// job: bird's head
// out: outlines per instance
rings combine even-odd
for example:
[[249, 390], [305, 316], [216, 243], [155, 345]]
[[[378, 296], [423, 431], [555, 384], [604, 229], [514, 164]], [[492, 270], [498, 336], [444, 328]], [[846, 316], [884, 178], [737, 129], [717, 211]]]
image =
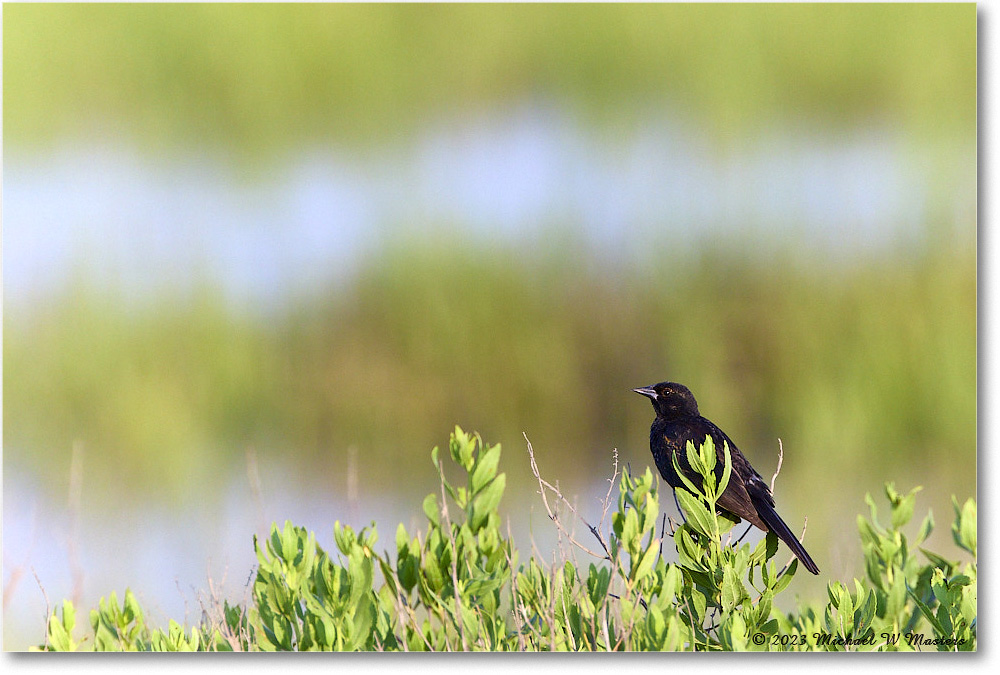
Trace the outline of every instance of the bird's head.
[[699, 415], [697, 404], [693, 395], [687, 387], [681, 384], [673, 382], [662, 382], [651, 386], [632, 389], [637, 393], [650, 398], [657, 415], [669, 419], [673, 419], [686, 416], [695, 416]]

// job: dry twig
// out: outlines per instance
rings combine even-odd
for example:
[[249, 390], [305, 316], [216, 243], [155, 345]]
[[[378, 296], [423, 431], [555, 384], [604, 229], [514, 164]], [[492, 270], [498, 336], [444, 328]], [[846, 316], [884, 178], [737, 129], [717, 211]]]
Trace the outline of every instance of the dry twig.
[[[774, 483], [780, 472], [783, 460], [783, 447], [781, 439], [778, 439], [779, 447], [779, 455], [776, 469], [772, 477], [770, 486], [772, 493], [774, 488]], [[808, 518], [805, 517], [802, 531], [800, 536], [798, 539], [800, 543], [803, 541], [806, 533]], [[779, 576], [784, 573], [795, 559], [793, 554], [779, 573]]]
[[450, 519], [447, 500], [445, 492], [445, 481], [443, 473], [443, 462], [438, 462], [442, 507], [442, 514], [445, 520], [452, 549], [452, 563], [451, 567], [455, 606], [453, 620], [457, 623], [463, 651], [468, 651], [468, 647], [464, 629], [464, 623], [461, 613], [461, 600], [458, 581], [458, 551], [451, 520]]
[[32, 566], [31, 570], [37, 584], [43, 595], [46, 607], [44, 620], [45, 630], [45, 637], [44, 645], [47, 650], [49, 644], [48, 637], [48, 628], [49, 618], [51, 614], [51, 608], [48, 596], [37, 573]]
[[783, 448], [781, 439], [779, 437], [778, 441], [779, 445], [779, 454], [777, 466], [775, 471], [771, 479], [770, 488], [773, 494], [775, 481], [780, 472], [783, 460]]
[[[612, 557], [604, 539], [597, 528], [581, 517], [575, 508], [561, 493], [559, 489], [546, 481], [540, 475], [530, 441], [524, 433], [527, 444], [530, 464], [533, 474], [538, 481], [543, 502], [549, 517], [555, 524], [560, 532], [579, 549], [597, 558], [604, 559], [611, 561]], [[546, 493], [546, 489], [550, 490], [572, 513], [575, 517], [583, 523], [597, 539], [604, 551], [603, 555], [594, 551], [580, 543], [570, 531], [566, 529], [560, 521], [558, 514], [550, 506]], [[616, 460], [616, 471], [617, 476], [617, 457]], [[605, 505], [605, 515], [608, 509]]]

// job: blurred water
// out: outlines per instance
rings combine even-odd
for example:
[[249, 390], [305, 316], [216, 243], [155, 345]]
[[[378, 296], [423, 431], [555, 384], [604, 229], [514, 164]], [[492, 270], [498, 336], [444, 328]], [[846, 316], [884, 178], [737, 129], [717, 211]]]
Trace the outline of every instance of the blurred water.
[[[232, 299], [250, 306], [277, 306], [292, 292], [348, 279], [360, 260], [403, 231], [411, 236], [442, 227], [460, 227], [478, 240], [534, 245], [551, 234], [550, 226], [570, 228], [610, 262], [638, 262], [654, 241], [681, 248], [738, 235], [794, 237], [833, 260], [877, 253], [882, 247], [922, 235], [935, 176], [903, 138], [884, 129], [857, 130], [837, 135], [797, 130], [770, 133], [736, 152], [719, 154], [710, 140], [675, 122], [657, 119], [619, 133], [595, 132], [544, 106], [527, 106], [504, 115], [439, 123], [406, 145], [365, 150], [327, 147], [307, 149], [274, 171], [250, 181], [217, 158], [190, 154], [152, 160], [113, 144], [64, 147], [45, 155], [4, 156], [4, 306], [26, 310], [66, 283], [79, 264], [139, 302], [149, 290], [182, 287], [204, 273], [222, 284]], [[243, 475], [233, 479], [222, 505], [195, 504], [109, 516], [83, 513], [75, 536], [65, 503], [47, 503], [40, 485], [10, 469], [4, 479], [4, 584], [16, 569], [24, 573], [11, 590], [7, 649], [43, 639], [45, 598], [32, 576], [36, 573], [51, 603], [72, 593], [70, 541], [76, 541], [85, 581], [84, 603], [92, 607], [98, 596], [131, 586], [159, 617], [200, 617], [195, 590], [226, 576], [225, 595], [239, 599], [254, 562], [249, 536], [264, 523], [287, 519], [318, 530], [321, 542], [332, 547], [332, 523], [354, 509], [381, 525], [382, 542], [390, 542], [397, 522], [413, 523], [415, 504], [402, 507], [368, 495], [352, 506], [341, 491], [307, 492], [271, 466], [263, 504], [257, 504]], [[607, 485], [599, 483], [580, 503], [590, 503]], [[532, 535], [546, 547], [541, 527]]]
[[330, 147], [306, 149], [287, 164], [247, 181], [229, 166], [208, 156], [188, 155], [153, 160], [112, 145], [70, 147], [35, 156], [4, 156], [4, 300], [17, 305], [62, 284], [78, 262], [131, 295], [187, 284], [201, 272], [222, 283], [232, 297], [260, 307], [279, 302], [290, 292], [348, 278], [359, 258], [402, 231], [412, 235], [428, 228], [458, 226], [480, 239], [535, 244], [557, 226], [568, 228], [613, 261], [632, 262], [656, 241], [678, 248], [740, 234], [798, 238], [824, 255], [848, 258], [920, 233], [934, 176], [900, 136], [880, 128], [836, 134], [787, 129], [761, 137], [736, 153], [719, 154], [708, 139], [676, 123], [659, 119], [617, 134], [600, 134], [536, 105], [498, 116], [439, 123], [405, 146], [357, 150]]

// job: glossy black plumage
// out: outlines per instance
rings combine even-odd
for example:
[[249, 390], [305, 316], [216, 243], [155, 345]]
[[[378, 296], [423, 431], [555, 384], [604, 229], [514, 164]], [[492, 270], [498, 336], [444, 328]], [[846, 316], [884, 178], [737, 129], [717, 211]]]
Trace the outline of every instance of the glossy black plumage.
[[724, 443], [728, 443], [732, 465], [732, 474], [727, 488], [717, 502], [719, 507], [739, 519], [745, 519], [763, 531], [773, 531], [792, 551], [810, 572], [818, 575], [819, 569], [807, 552], [775, 510], [773, 497], [769, 486], [750, 464], [730, 438], [717, 426], [699, 414], [697, 403], [689, 389], [683, 385], [671, 382], [662, 382], [655, 385], [632, 390], [651, 399], [656, 415], [650, 430], [650, 448], [661, 476], [675, 489], [684, 486], [673, 465], [670, 455], [675, 455], [682, 473], [696, 485], [700, 485], [700, 476], [691, 468], [686, 457], [686, 443], [691, 440], [697, 448], [709, 435], [713, 439], [718, 457], [716, 475], [721, 477], [724, 460]]

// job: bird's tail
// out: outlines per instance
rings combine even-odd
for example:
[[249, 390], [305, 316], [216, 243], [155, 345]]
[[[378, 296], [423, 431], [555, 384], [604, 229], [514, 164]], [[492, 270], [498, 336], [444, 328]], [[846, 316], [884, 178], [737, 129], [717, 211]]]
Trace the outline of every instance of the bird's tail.
[[754, 505], [759, 516], [776, 536], [785, 543], [802, 563], [808, 571], [815, 575], [819, 575], [819, 569], [808, 553], [776, 511], [772, 505], [763, 500], [753, 499]]

